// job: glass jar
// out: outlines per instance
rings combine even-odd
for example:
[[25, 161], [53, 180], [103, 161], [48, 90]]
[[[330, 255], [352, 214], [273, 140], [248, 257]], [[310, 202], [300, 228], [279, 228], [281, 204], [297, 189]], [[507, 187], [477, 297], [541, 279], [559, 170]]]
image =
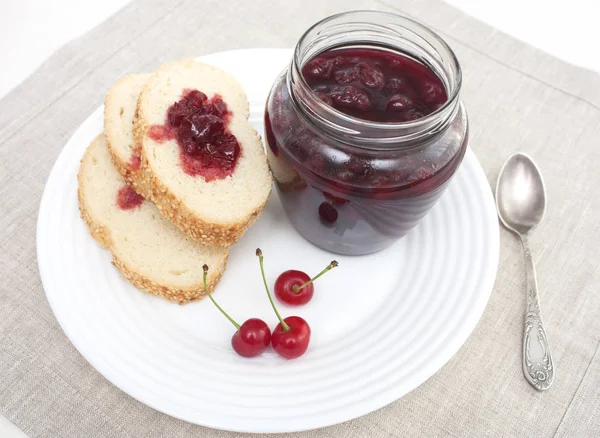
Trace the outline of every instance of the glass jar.
[[[331, 16], [314, 25], [300, 38], [289, 66], [276, 80], [267, 101], [265, 116], [265, 129], [268, 159], [284, 209], [297, 231], [313, 244], [331, 252], [348, 255], [362, 255], [382, 250], [401, 238], [426, 215], [441, 195], [463, 159], [467, 144], [468, 130], [466, 111], [460, 99], [461, 73], [459, 63], [449, 46], [436, 34], [423, 25], [403, 16], [375, 11], [356, 11]], [[348, 48], [360, 50], [376, 50], [405, 57], [434, 73], [445, 89], [447, 99], [430, 113], [417, 119], [399, 122], [384, 122], [355, 117], [336, 109], [311, 89], [303, 73], [303, 67], [318, 55]]]

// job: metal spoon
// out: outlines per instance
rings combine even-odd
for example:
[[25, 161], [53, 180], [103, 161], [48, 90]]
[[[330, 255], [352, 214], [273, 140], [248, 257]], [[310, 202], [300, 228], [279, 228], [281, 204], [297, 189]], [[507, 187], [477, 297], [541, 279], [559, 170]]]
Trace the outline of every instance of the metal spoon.
[[540, 221], [544, 215], [546, 200], [545, 188], [540, 171], [530, 157], [522, 153], [517, 153], [509, 158], [502, 167], [497, 183], [496, 192], [496, 201], [499, 218], [506, 228], [519, 236], [524, 250], [527, 278], [527, 307], [525, 319], [523, 346], [523, 369], [525, 377], [532, 386], [541, 391], [549, 388], [554, 380], [554, 367], [543, 323], [541, 317], [535, 269], [528, 241], [528, 234]]

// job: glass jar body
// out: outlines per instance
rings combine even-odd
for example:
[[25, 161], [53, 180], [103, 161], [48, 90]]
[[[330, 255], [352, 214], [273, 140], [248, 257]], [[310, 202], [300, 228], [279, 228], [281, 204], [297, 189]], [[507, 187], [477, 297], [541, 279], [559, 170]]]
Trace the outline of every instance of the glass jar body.
[[[331, 252], [349, 255], [362, 255], [382, 250], [401, 238], [427, 214], [441, 195], [463, 159], [468, 140], [467, 115], [456, 88], [460, 88], [460, 70], [457, 84], [450, 74], [443, 79], [449, 95], [448, 102], [432, 114], [413, 123], [379, 124], [345, 116], [329, 108], [309, 90], [301, 75], [301, 68], [309, 59], [302, 59], [302, 44], [307, 45], [306, 34], [299, 43], [289, 68], [276, 79], [267, 101], [265, 115], [265, 133], [268, 159], [284, 209], [292, 223], [301, 235], [314, 244]], [[413, 56], [400, 47], [393, 47], [401, 53]], [[377, 47], [377, 41], [369, 41], [369, 46]], [[383, 49], [391, 50], [388, 43]], [[353, 44], [346, 42], [343, 48]]]

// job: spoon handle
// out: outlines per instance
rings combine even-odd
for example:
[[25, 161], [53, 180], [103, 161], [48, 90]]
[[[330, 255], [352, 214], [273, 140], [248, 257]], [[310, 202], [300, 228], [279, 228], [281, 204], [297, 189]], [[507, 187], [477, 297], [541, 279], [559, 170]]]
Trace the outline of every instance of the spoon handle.
[[535, 268], [527, 237], [526, 235], [521, 235], [521, 239], [524, 251], [527, 276], [527, 307], [525, 319], [523, 346], [523, 369], [525, 377], [531, 385], [540, 391], [548, 389], [552, 384], [554, 380], [554, 368], [545, 330], [541, 316]]

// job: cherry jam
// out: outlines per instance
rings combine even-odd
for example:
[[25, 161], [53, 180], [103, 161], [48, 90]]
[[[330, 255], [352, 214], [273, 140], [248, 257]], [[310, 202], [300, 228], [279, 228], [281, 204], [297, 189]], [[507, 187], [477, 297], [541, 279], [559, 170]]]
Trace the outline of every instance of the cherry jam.
[[235, 136], [228, 131], [227, 127], [231, 115], [226, 104], [218, 94], [209, 99], [203, 92], [197, 90], [185, 90], [181, 99], [169, 107], [164, 125], [151, 125], [148, 136], [158, 142], [175, 139], [180, 147], [180, 160], [181, 166], [185, 173], [194, 176], [201, 176], [207, 181], [211, 181], [224, 178], [233, 174], [240, 152], [240, 146]]
[[374, 49], [345, 49], [327, 51], [312, 59], [303, 67], [302, 74], [309, 86], [323, 102], [352, 117], [378, 122], [402, 122], [420, 119], [441, 107], [448, 99], [443, 83], [432, 71], [422, 64], [398, 53]]
[[405, 17], [373, 11], [356, 11], [328, 17], [309, 29], [298, 42], [291, 65], [276, 80], [267, 101], [265, 116], [265, 135], [268, 159], [282, 203], [290, 221], [302, 236], [323, 249], [340, 254], [357, 255], [372, 253], [390, 246], [417, 225], [439, 199], [462, 161], [468, 143], [468, 123], [464, 106], [460, 100], [461, 72], [454, 53], [438, 36], [425, 27]]
[[144, 202], [144, 198], [139, 194], [129, 185], [124, 185], [126, 186], [121, 187], [117, 193], [117, 197], [116, 201], [119, 208], [123, 210], [133, 210], [140, 206]]

